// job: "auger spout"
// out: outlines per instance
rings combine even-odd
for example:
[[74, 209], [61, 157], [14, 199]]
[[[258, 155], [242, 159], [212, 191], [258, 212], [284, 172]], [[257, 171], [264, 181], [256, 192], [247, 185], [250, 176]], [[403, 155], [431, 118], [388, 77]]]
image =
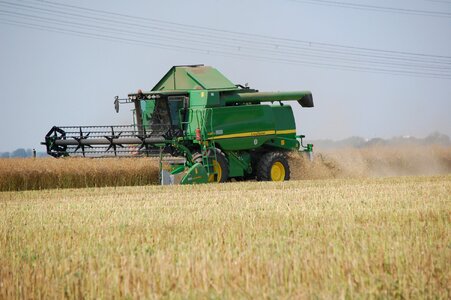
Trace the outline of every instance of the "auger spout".
[[312, 93], [309, 91], [293, 91], [291, 92], [244, 92], [224, 93], [221, 97], [223, 101], [227, 104], [242, 103], [259, 103], [264, 102], [287, 101], [296, 101], [303, 107], [314, 107]]

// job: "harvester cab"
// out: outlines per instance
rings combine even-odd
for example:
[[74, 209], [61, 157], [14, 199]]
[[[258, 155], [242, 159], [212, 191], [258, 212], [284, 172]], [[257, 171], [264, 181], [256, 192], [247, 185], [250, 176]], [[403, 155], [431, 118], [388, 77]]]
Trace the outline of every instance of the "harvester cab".
[[140, 91], [130, 94], [124, 99], [115, 98], [115, 108], [118, 112], [120, 104], [129, 103], [134, 105], [134, 124], [125, 126], [91, 126], [53, 127], [44, 138], [47, 152], [54, 157], [69, 156], [127, 156], [132, 155], [160, 157], [161, 180], [162, 184], [180, 183], [185, 184], [213, 182], [224, 182], [230, 179], [241, 180], [253, 179], [272, 181], [282, 181], [290, 179], [290, 168], [287, 154], [293, 151], [306, 153], [311, 157], [313, 149], [312, 144], [302, 145], [303, 135], [296, 135], [296, 127], [291, 105], [283, 105], [281, 101], [296, 101], [303, 107], [313, 107], [312, 95], [309, 91], [289, 92], [264, 92], [234, 84], [213, 67], [198, 65], [190, 66], [175, 66], [149, 91]]

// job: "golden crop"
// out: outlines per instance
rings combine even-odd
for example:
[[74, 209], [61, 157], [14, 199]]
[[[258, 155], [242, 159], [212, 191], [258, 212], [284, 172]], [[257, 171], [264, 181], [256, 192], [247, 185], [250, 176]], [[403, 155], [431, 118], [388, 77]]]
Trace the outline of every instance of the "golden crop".
[[[159, 164], [157, 158], [99, 158], [95, 159], [73, 158], [39, 158], [37, 159], [0, 159], [0, 191], [11, 191], [56, 188], [92, 187], [111, 186], [124, 186], [158, 184], [158, 176]], [[359, 149], [349, 148], [325, 151], [321, 151], [315, 154], [314, 162], [309, 162], [305, 156], [295, 154], [291, 155], [291, 178], [295, 180], [304, 179], [355, 178], [364, 178], [386, 176], [451, 174], [451, 147], [433, 146], [381, 146]]]
[[38, 299], [83, 298], [172, 298], [249, 298], [254, 299], [275, 298], [280, 299], [295, 298], [363, 298], [450, 299], [450, 252], [451, 175], [432, 177], [414, 177], [288, 181], [281, 183], [251, 182], [189, 186], [151, 186], [7, 192], [0, 193], [0, 299], [34, 298]]
[[80, 158], [39, 158], [35, 159], [29, 158], [25, 159], [18, 158], [14, 159], [0, 159], [0, 191], [29, 190], [55, 188], [69, 188], [134, 185], [145, 185], [158, 183], [158, 160], [149, 158], [100, 158], [96, 159]]

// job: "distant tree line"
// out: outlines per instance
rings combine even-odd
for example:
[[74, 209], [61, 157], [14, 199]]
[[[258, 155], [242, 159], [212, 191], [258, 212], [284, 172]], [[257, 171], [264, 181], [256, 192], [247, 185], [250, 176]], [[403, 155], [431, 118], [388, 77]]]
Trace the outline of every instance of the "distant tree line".
[[[426, 145], [430, 144], [434, 145], [451, 146], [451, 140], [448, 135], [437, 132], [435, 132], [424, 138], [417, 138], [410, 136], [404, 136], [394, 137], [390, 139], [375, 138], [371, 139], [367, 139], [360, 137], [352, 137], [341, 140], [332, 140], [328, 139], [318, 140], [308, 140], [307, 142], [314, 144], [316, 149], [336, 148], [349, 147], [360, 148], [385, 145]], [[33, 150], [31, 149], [18, 148], [12, 152], [0, 152], [0, 158], [20, 158], [33, 157]], [[35, 157], [44, 157], [48, 156], [46, 152], [37, 152]]]
[[388, 139], [377, 138], [367, 139], [360, 137], [355, 136], [341, 140], [333, 140], [327, 139], [308, 141], [314, 144], [316, 149], [328, 149], [350, 147], [358, 148], [362, 148], [376, 146], [385, 146], [408, 145], [432, 145], [451, 146], [451, 141], [450, 137], [443, 133], [435, 132], [424, 138], [418, 138], [410, 136], [399, 136]]
[[[33, 157], [33, 149], [27, 148], [29, 149], [19, 148], [11, 152], [0, 152], [0, 158], [22, 158]], [[36, 157], [43, 157], [48, 156], [46, 152], [36, 152]]]

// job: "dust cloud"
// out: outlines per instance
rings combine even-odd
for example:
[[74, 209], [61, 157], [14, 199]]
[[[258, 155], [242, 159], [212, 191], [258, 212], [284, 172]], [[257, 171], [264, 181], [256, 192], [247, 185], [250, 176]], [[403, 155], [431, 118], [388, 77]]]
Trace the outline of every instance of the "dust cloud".
[[426, 146], [405, 146], [378, 146], [362, 148], [350, 148], [333, 150], [317, 151], [314, 156], [314, 160], [310, 162], [306, 155], [302, 154], [293, 154], [290, 157], [291, 173], [291, 178], [295, 180], [306, 179], [352, 178], [360, 178], [413, 175], [428, 175], [451, 174], [451, 147], [434, 145]]

